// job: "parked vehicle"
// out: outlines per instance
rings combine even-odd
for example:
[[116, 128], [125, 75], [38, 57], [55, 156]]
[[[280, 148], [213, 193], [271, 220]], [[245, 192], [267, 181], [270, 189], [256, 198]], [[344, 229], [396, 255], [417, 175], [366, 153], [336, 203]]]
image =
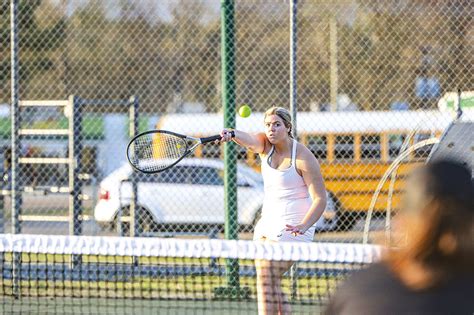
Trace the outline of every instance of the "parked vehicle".
[[[218, 159], [187, 158], [174, 167], [164, 172], [149, 175], [134, 173], [128, 164], [123, 165], [104, 179], [100, 184], [99, 200], [94, 211], [95, 220], [103, 227], [116, 227], [118, 214], [121, 213], [123, 222], [129, 221], [129, 210], [132, 188], [130, 179], [133, 173], [138, 177], [138, 191], [137, 216], [143, 230], [162, 229], [177, 231], [185, 229], [191, 231], [211, 226], [223, 226], [225, 215], [223, 176], [224, 172], [224, 162]], [[238, 215], [238, 222], [241, 229], [251, 231], [259, 218], [264, 196], [263, 185], [263, 180], [260, 174], [249, 167], [239, 163], [237, 181]], [[336, 202], [329, 197], [328, 205], [323, 218], [316, 223], [317, 229], [333, 229], [336, 225]]]

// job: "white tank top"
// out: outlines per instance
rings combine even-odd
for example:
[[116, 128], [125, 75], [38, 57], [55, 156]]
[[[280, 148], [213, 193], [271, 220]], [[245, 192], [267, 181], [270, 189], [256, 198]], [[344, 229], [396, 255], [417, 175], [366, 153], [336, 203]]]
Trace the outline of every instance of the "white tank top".
[[299, 175], [296, 169], [296, 152], [297, 142], [293, 139], [290, 167], [281, 171], [270, 166], [270, 162], [269, 160], [274, 152], [274, 145], [270, 150], [269, 154], [262, 158], [261, 170], [264, 181], [265, 200], [291, 200], [307, 198], [309, 197], [308, 187], [306, 185], [301, 175]]

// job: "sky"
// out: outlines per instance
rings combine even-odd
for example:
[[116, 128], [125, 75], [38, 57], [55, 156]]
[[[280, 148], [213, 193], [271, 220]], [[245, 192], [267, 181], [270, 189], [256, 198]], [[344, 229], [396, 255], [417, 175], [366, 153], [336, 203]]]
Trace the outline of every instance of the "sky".
[[[150, 20], [149, 22], [153, 23], [155, 19], [166, 22], [172, 22], [172, 10], [178, 1], [176, 0], [102, 0], [103, 6], [105, 8], [106, 16], [111, 19], [120, 17], [120, 9], [123, 3], [130, 2], [137, 6], [137, 10], [145, 16], [147, 16]], [[84, 7], [92, 1], [97, 1], [95, 0], [49, 0], [49, 2], [56, 6], [60, 6], [65, 5], [67, 14], [69, 16], [73, 14], [76, 10]], [[217, 17], [219, 16], [220, 6], [220, 0], [185, 0], [189, 1], [203, 2], [209, 9], [210, 14]]]

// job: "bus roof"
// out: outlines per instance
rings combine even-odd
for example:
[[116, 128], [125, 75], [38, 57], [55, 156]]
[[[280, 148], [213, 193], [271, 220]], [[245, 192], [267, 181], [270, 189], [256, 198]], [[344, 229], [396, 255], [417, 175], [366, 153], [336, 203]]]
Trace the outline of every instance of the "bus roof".
[[[332, 112], [299, 112], [297, 118], [297, 128], [298, 134], [353, 133], [381, 133], [385, 132], [402, 133], [418, 130], [425, 133], [444, 130], [454, 118], [452, 112], [441, 112], [437, 110], [427, 111], [388, 111]], [[187, 135], [197, 135], [201, 136], [214, 134], [218, 134], [223, 129], [223, 115], [219, 113], [201, 114], [172, 114], [164, 116], [158, 121], [157, 128], [176, 132]], [[256, 133], [264, 131], [263, 118], [263, 113], [253, 113], [249, 118], [236, 117], [236, 128], [247, 132]], [[466, 111], [463, 118], [469, 120], [474, 120], [474, 112]]]

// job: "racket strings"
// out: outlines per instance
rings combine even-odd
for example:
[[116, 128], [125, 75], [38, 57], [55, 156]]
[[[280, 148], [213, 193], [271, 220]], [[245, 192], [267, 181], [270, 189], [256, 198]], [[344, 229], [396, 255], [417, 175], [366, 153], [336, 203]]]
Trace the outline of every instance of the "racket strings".
[[174, 163], [186, 153], [186, 143], [184, 139], [173, 135], [162, 133], [150, 133], [137, 138], [130, 147], [131, 152], [129, 152], [130, 159], [133, 165], [142, 170], [150, 172], [159, 171], [168, 167]]
[[185, 153], [186, 149], [186, 145], [185, 141], [181, 138], [170, 135], [160, 136], [164, 138], [154, 142], [153, 150], [158, 153], [159, 156], [164, 156], [169, 159], [178, 159]]

